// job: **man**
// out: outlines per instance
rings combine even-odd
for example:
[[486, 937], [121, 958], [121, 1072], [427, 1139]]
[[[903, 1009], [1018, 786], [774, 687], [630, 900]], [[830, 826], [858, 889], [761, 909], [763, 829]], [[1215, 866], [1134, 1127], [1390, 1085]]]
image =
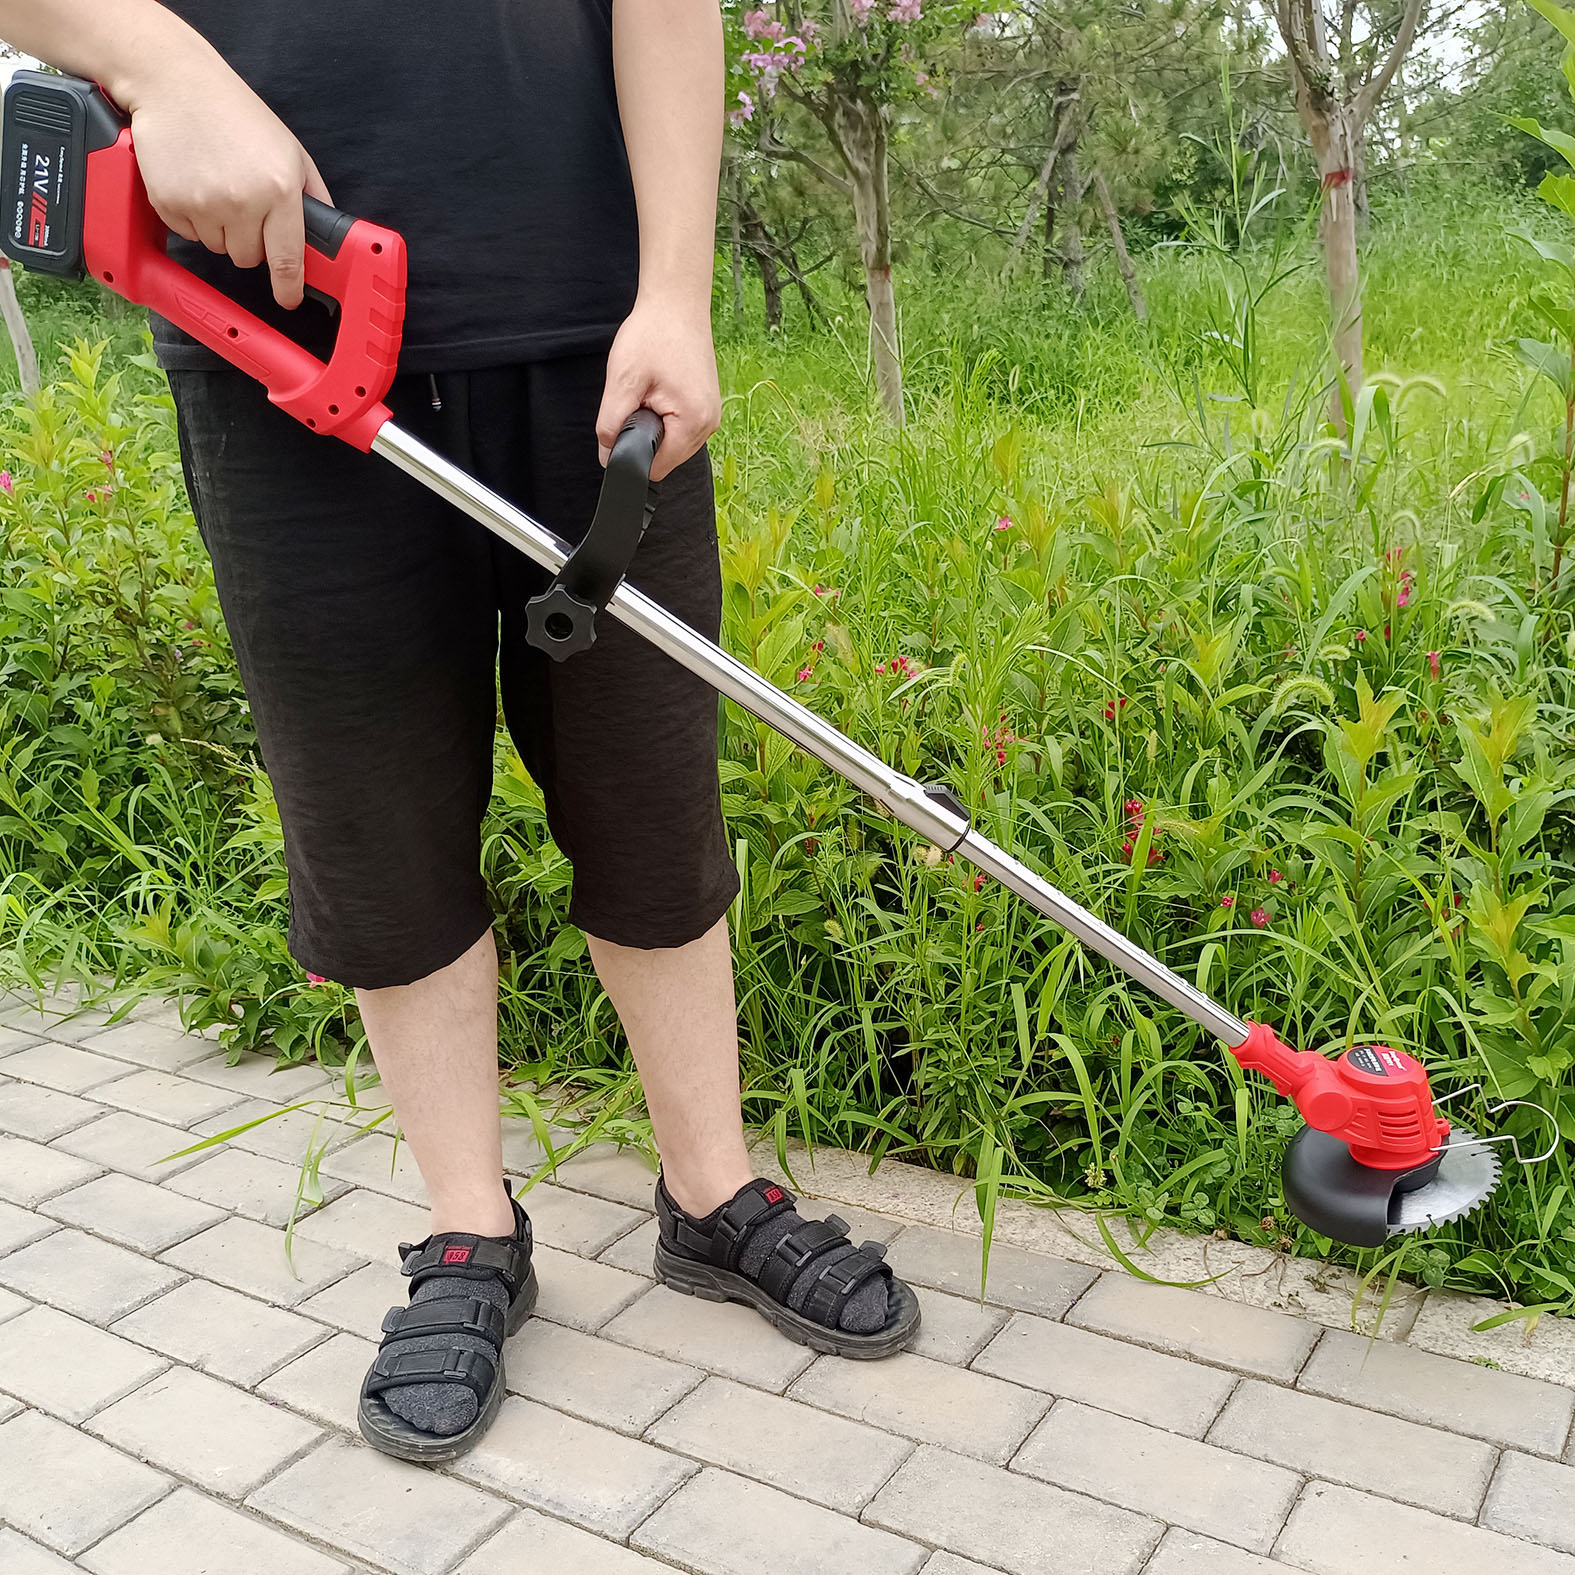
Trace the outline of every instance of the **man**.
[[[432, 1233], [404, 1256], [411, 1302], [394, 1312], [361, 1394], [360, 1427], [372, 1444], [408, 1459], [449, 1460], [479, 1439], [503, 1398], [502, 1345], [536, 1300], [529, 1222], [502, 1172], [496, 1062], [496, 955], [478, 858], [500, 679], [503, 712], [576, 875], [571, 911], [630, 1041], [659, 1147], [657, 1275], [679, 1290], [750, 1302], [790, 1337], [826, 1351], [876, 1357], [910, 1344], [920, 1321], [914, 1293], [836, 1224], [801, 1220], [791, 1195], [752, 1174], [742, 1130], [728, 908], [738, 888], [720, 812], [714, 695], [616, 623], [589, 650], [557, 666], [523, 643], [523, 606], [546, 576], [388, 466], [305, 430], [169, 324], [154, 324], [178, 410], [185, 471], [283, 819], [291, 893], [291, 949], [304, 968], [354, 987], [375, 1062], [430, 1195]], [[609, 446], [627, 415], [643, 403], [664, 417], [659, 504], [631, 574], [633, 582], [714, 639], [722, 598], [706, 442], [721, 414], [709, 319], [723, 86], [722, 35], [716, 0], [341, 0], [330, 7], [273, 0], [0, 0], [0, 37], [65, 69], [95, 79], [129, 113], [146, 187], [183, 260], [317, 350], [331, 342], [332, 319], [303, 296], [303, 191], [403, 232], [411, 253], [405, 347], [390, 403], [399, 421], [573, 541], [588, 525]]]

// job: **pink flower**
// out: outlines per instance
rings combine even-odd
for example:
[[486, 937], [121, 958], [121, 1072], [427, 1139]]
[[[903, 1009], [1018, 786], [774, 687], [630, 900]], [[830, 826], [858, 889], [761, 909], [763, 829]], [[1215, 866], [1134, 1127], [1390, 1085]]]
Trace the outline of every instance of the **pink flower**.
[[1409, 585], [1403, 585], [1397, 598], [1397, 608], [1404, 609], [1409, 606], [1411, 598], [1411, 591]]
[[306, 971], [306, 977], [309, 983], [313, 986], [320, 986], [326, 984], [328, 981], [325, 976], [310, 971]]
[[994, 528], [997, 531], [1005, 531], [1011, 528], [1012, 522], [1009, 516], [1003, 515], [998, 518]]
[[888, 12], [890, 19], [897, 22], [911, 23], [919, 21], [921, 17], [921, 0], [892, 0]]
[[1268, 882], [1272, 885], [1282, 882], [1284, 878], [1282, 873], [1277, 870], [1271, 870], [1268, 875]]
[[874, 4], [874, 0], [849, 0], [849, 8], [856, 22], [862, 27], [867, 21]]
[[1121, 696], [1117, 701], [1108, 704], [1104, 707], [1103, 714], [1106, 720], [1115, 721], [1119, 711], [1125, 709], [1129, 703], [1128, 697]]
[[1226, 895], [1221, 898], [1220, 903], [1221, 908], [1227, 910], [1234, 909], [1235, 898], [1231, 895]]
[[115, 463], [113, 451], [109, 448], [101, 452], [100, 459], [107, 469], [113, 469]]
[[761, 8], [743, 13], [742, 21], [746, 36], [753, 40], [767, 39], [772, 40], [779, 40], [786, 34], [783, 24], [771, 18], [765, 10]]
[[14, 482], [11, 473], [7, 470], [0, 470], [0, 490], [10, 496], [14, 490]]
[[820, 652], [824, 650], [824, 640], [813, 642], [811, 649], [816, 652]]
[[736, 107], [728, 111], [727, 118], [729, 124], [736, 129], [752, 119], [754, 114], [754, 101], [748, 93], [741, 90], [738, 94], [738, 102]]
[[1253, 926], [1260, 929], [1266, 927], [1270, 921], [1270, 916], [1266, 909], [1259, 907], [1252, 910], [1249, 917]]
[[973, 883], [973, 889], [976, 893], [981, 890], [985, 883], [987, 878], [983, 872], [976, 872]]
[[1441, 653], [1437, 650], [1426, 653], [1432, 678], [1436, 680], [1441, 676]]
[[1365, 643], [1368, 637], [1367, 633], [1364, 629], [1360, 629], [1355, 632], [1353, 637], [1356, 643], [1361, 644]]
[[884, 673], [886, 670], [886, 663], [878, 663], [873, 669], [875, 673]]
[[796, 680], [799, 682], [805, 682], [809, 680], [813, 677], [813, 668], [807, 665], [796, 672]]

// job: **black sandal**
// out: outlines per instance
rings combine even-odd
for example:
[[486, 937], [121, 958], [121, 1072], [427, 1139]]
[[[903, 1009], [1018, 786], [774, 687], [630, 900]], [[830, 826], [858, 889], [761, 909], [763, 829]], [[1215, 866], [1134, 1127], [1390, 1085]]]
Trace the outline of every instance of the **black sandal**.
[[[358, 1413], [360, 1433], [379, 1450], [402, 1459], [425, 1463], [449, 1461], [471, 1448], [490, 1426], [505, 1396], [504, 1341], [527, 1320], [537, 1301], [538, 1283], [531, 1261], [533, 1239], [530, 1219], [509, 1188], [516, 1223], [513, 1237], [508, 1240], [459, 1232], [434, 1233], [418, 1243], [400, 1243], [401, 1272], [411, 1278], [411, 1295], [427, 1279], [438, 1276], [477, 1280], [500, 1279], [510, 1294], [506, 1312], [487, 1300], [444, 1297], [390, 1308], [382, 1321], [383, 1341], [362, 1385]], [[449, 1382], [470, 1388], [477, 1400], [478, 1413], [468, 1427], [452, 1435], [426, 1432], [395, 1413], [381, 1396], [392, 1387]], [[400, 1350], [401, 1341], [440, 1334], [462, 1334], [488, 1341], [496, 1350], [496, 1356], [469, 1349]]]
[[[836, 1249], [851, 1248], [847, 1222], [836, 1216], [802, 1222], [779, 1241], [753, 1279], [738, 1268], [748, 1239], [761, 1225], [795, 1208], [796, 1198], [779, 1185], [760, 1178], [751, 1181], [719, 1210], [709, 1233], [673, 1202], [660, 1177], [655, 1191], [660, 1234], [655, 1251], [655, 1278], [676, 1291], [715, 1301], [736, 1301], [752, 1305], [789, 1339], [821, 1352], [855, 1358], [879, 1358], [902, 1350], [916, 1338], [922, 1320], [917, 1296], [884, 1262], [885, 1244], [869, 1241], [831, 1257]], [[840, 1315], [854, 1293], [876, 1275], [887, 1283], [887, 1308], [884, 1326], [867, 1334], [839, 1328]], [[801, 1313], [789, 1307], [787, 1297], [805, 1275], [813, 1276]]]

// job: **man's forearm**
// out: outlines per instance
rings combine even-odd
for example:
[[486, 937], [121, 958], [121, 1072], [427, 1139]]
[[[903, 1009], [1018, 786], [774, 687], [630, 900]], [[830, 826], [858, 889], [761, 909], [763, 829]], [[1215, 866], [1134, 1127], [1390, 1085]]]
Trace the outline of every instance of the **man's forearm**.
[[636, 196], [640, 236], [640, 295], [680, 311], [709, 313], [715, 238], [715, 217], [723, 131], [723, 32], [717, 0], [614, 0], [613, 41], [618, 100]]
[[0, 0], [0, 39], [59, 68], [98, 81], [116, 102], [128, 110], [136, 109], [149, 79], [201, 58], [218, 59], [201, 35], [155, 0]]

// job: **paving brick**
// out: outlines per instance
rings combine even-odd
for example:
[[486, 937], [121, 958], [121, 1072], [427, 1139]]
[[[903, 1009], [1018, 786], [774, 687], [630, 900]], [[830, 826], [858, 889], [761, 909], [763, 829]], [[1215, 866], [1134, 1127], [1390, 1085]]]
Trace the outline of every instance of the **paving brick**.
[[967, 1365], [997, 1334], [1011, 1315], [1002, 1309], [981, 1305], [976, 1301], [935, 1291], [920, 1292], [922, 1320], [918, 1337], [909, 1348], [914, 1354], [956, 1365]]
[[356, 1557], [366, 1558], [401, 1575], [439, 1575], [494, 1531], [510, 1513], [507, 1505], [445, 1474], [388, 1456], [360, 1442], [331, 1439], [250, 1495], [247, 1506]]
[[401, 1241], [418, 1242], [430, 1234], [429, 1210], [356, 1187], [297, 1223], [295, 1234], [362, 1258], [398, 1264], [397, 1246]]
[[182, 1070], [183, 1077], [233, 1093], [263, 1099], [280, 1104], [292, 1104], [308, 1099], [333, 1097], [334, 1083], [329, 1073], [314, 1061], [278, 1069], [274, 1056], [268, 1054], [244, 1053], [234, 1066], [227, 1064], [226, 1052], [219, 1052], [185, 1065]]
[[18, 1533], [0, 1527], [0, 1568], [8, 1575], [72, 1575], [75, 1567], [30, 1539], [23, 1537]]
[[533, 1317], [506, 1346], [506, 1375], [509, 1390], [586, 1420], [624, 1433], [639, 1434], [703, 1379], [702, 1371]]
[[[1059, 1319], [1099, 1276], [1094, 1269], [996, 1241], [990, 1251], [985, 1298], [988, 1302]], [[897, 1275], [911, 1283], [979, 1299], [983, 1245], [980, 1236], [910, 1224], [891, 1242], [887, 1257]]]
[[30, 1301], [9, 1291], [0, 1290], [0, 1322], [18, 1316], [33, 1306]]
[[646, 1216], [636, 1209], [541, 1182], [519, 1198], [531, 1218], [536, 1239], [558, 1249], [593, 1258], [617, 1239], [644, 1222]]
[[70, 1094], [77, 1094], [128, 1075], [129, 1068], [123, 1063], [70, 1045], [42, 1043], [31, 1048], [22, 1050], [6, 1058], [4, 1071], [8, 1077], [19, 1079]]
[[135, 1114], [117, 1111], [55, 1140], [51, 1148], [76, 1155], [149, 1182], [159, 1182], [206, 1159], [207, 1151], [169, 1158], [198, 1140], [192, 1133]]
[[814, 1353], [781, 1337], [757, 1312], [740, 1304], [707, 1302], [654, 1285], [599, 1331], [604, 1338], [631, 1345], [685, 1364], [707, 1369], [758, 1387], [781, 1393], [812, 1361]]
[[1373, 1570], [1393, 1568], [1433, 1575], [1575, 1575], [1575, 1560], [1568, 1555], [1338, 1485], [1309, 1483], [1276, 1547], [1277, 1558], [1312, 1575], [1370, 1575]]
[[1316, 1477], [1356, 1487], [1457, 1517], [1475, 1518], [1496, 1461], [1496, 1451], [1486, 1444], [1349, 1405], [1248, 1379], [1238, 1389], [1208, 1436], [1209, 1442]]
[[78, 1564], [93, 1575], [220, 1575], [232, 1571], [250, 1575], [266, 1570], [269, 1575], [344, 1575], [349, 1566], [248, 1515], [185, 1487], [180, 1487], [83, 1555]]
[[[317, 1206], [301, 1168], [264, 1156], [223, 1147], [202, 1162], [165, 1183], [173, 1191], [269, 1225], [284, 1227], [293, 1216], [302, 1220]], [[323, 1201], [339, 1196], [347, 1186], [330, 1178], [320, 1178], [318, 1191]]]
[[1410, 1420], [1537, 1453], [1558, 1455], [1568, 1438], [1575, 1398], [1570, 1389], [1429, 1354], [1411, 1348], [1371, 1342], [1358, 1335], [1328, 1331], [1298, 1383], [1299, 1388]]
[[693, 1464], [644, 1443], [592, 1425], [517, 1396], [509, 1396], [482, 1440], [452, 1466], [456, 1476], [603, 1535], [622, 1540], [695, 1470]]
[[411, 1283], [399, 1270], [379, 1261], [366, 1265], [297, 1305], [299, 1312], [355, 1334], [375, 1339], [381, 1339], [381, 1321], [391, 1306], [408, 1302]]
[[0, 1023], [34, 1037], [75, 1044], [102, 1032], [109, 1023], [111, 1012], [103, 1008], [78, 1009], [74, 1002], [59, 997], [40, 1001], [35, 998], [14, 1004], [0, 1014]]
[[167, 1364], [158, 1357], [126, 1340], [49, 1307], [37, 1307], [5, 1322], [0, 1340], [0, 1390], [74, 1424], [156, 1376]]
[[100, 1173], [100, 1166], [65, 1152], [18, 1137], [0, 1135], [0, 1199], [25, 1207], [32, 1207], [43, 1200], [81, 1184]]
[[858, 1571], [862, 1575], [916, 1575], [928, 1552], [913, 1543], [741, 1477], [708, 1467], [681, 1489], [632, 1536], [631, 1545], [703, 1575], [817, 1575], [833, 1571]]
[[180, 1274], [145, 1257], [70, 1227], [0, 1258], [0, 1282], [36, 1301], [46, 1303], [96, 1323], [107, 1324], [179, 1283]]
[[408, 1144], [380, 1131], [360, 1136], [335, 1148], [322, 1159], [318, 1172], [425, 1208], [429, 1207], [429, 1196], [423, 1179]]
[[1104, 1336], [1091, 1331], [1019, 1313], [972, 1363], [973, 1369], [1193, 1437], [1203, 1437], [1238, 1380], [1235, 1375]]
[[654, 1255], [659, 1233], [658, 1223], [652, 1218], [615, 1242], [598, 1255], [598, 1261], [652, 1279]]
[[1115, 1273], [1107, 1274], [1084, 1295], [1068, 1317], [1068, 1322], [1165, 1351], [1272, 1378], [1290, 1380], [1296, 1376], [1318, 1338], [1318, 1328], [1288, 1316], [1170, 1286], [1157, 1285]]
[[1509, 1451], [1502, 1458], [1481, 1515], [1483, 1526], [1575, 1555], [1575, 1468]]
[[649, 1213], [653, 1208], [657, 1172], [638, 1149], [599, 1142], [557, 1166], [550, 1179], [563, 1187], [590, 1194]]
[[40, 1042], [38, 1036], [13, 1027], [0, 1026], [0, 1058], [9, 1055]]
[[169, 1479], [141, 1462], [132, 1460], [64, 1423], [29, 1410], [0, 1426], [0, 1518], [21, 1532], [69, 1559], [163, 1496], [170, 1486]]
[[1285, 1575], [1290, 1570], [1288, 1566], [1179, 1528], [1172, 1528], [1166, 1534], [1159, 1548], [1145, 1570], [1145, 1575]]
[[377, 1342], [340, 1332], [283, 1367], [256, 1387], [256, 1393], [266, 1399], [278, 1401], [327, 1425], [349, 1431], [356, 1431], [360, 1388], [368, 1368], [377, 1353]]
[[281, 1306], [294, 1306], [359, 1265], [357, 1258], [304, 1236], [299, 1226], [295, 1232], [288, 1260], [285, 1251], [285, 1233], [250, 1220], [231, 1218], [165, 1251], [161, 1261]]
[[532, 1251], [540, 1288], [535, 1317], [587, 1332], [596, 1332], [648, 1290], [652, 1282], [598, 1260], [594, 1261], [539, 1245]]
[[320, 1324], [202, 1279], [191, 1279], [113, 1325], [113, 1332], [213, 1375], [248, 1388], [325, 1338]]
[[223, 1219], [223, 1211], [178, 1195], [163, 1187], [118, 1173], [107, 1174], [41, 1204], [39, 1212], [141, 1252], [154, 1254]]
[[964, 1553], [1012, 1575], [1136, 1575], [1164, 1529], [1156, 1521], [946, 1450], [924, 1446], [899, 1469], [864, 1512], [863, 1520], [953, 1552]]
[[1045, 1395], [995, 1378], [902, 1352], [877, 1362], [851, 1362], [823, 1356], [791, 1387], [790, 1396], [820, 1408], [912, 1438], [1004, 1465], [1043, 1415], [1050, 1402]]
[[0, 1257], [29, 1242], [40, 1238], [58, 1228], [56, 1222], [37, 1213], [0, 1200]]
[[1575, 1380], [1575, 1319], [1547, 1315], [1516, 1319], [1489, 1330], [1479, 1330], [1473, 1326], [1510, 1311], [1509, 1304], [1488, 1298], [1431, 1290], [1405, 1342], [1416, 1348], [1466, 1361], [1483, 1361], [1511, 1373], [1566, 1385]]
[[[4, 1395], [0, 1395], [0, 1423], [7, 1421], [24, 1409], [20, 1401]], [[4, 1564], [0, 1562], [0, 1568], [4, 1568]]]
[[908, 1441], [792, 1401], [762, 1393], [713, 1376], [653, 1425], [645, 1437], [663, 1447], [736, 1472], [845, 1513], [856, 1515], [915, 1447]]
[[282, 1108], [264, 1100], [249, 1098], [218, 1115], [193, 1124], [192, 1132], [203, 1136], [232, 1135], [225, 1137], [225, 1147], [264, 1155], [298, 1166], [314, 1151], [325, 1157], [343, 1144], [360, 1139], [361, 1129], [357, 1124], [340, 1119], [344, 1111], [321, 1101], [300, 1109]]
[[130, 1072], [115, 1081], [96, 1087], [95, 1097], [103, 1102], [158, 1121], [184, 1127], [234, 1106], [242, 1096], [157, 1070], [143, 1069]]
[[108, 1443], [222, 1496], [239, 1499], [322, 1437], [319, 1428], [211, 1376], [176, 1366], [93, 1416], [86, 1428]]
[[527, 1575], [528, 1571], [554, 1575], [670, 1575], [672, 1566], [652, 1560], [621, 1546], [528, 1509], [520, 1508], [496, 1535], [458, 1566], [453, 1575]]
[[40, 1084], [14, 1081], [0, 1088], [0, 1131], [42, 1142], [47, 1142], [104, 1114], [106, 1107], [75, 1095], [58, 1091]]
[[937, 1551], [924, 1565], [921, 1575], [996, 1575], [996, 1572], [985, 1566], [945, 1551]]
[[1074, 1402], [1059, 1402], [1012, 1462], [1013, 1469], [1260, 1553], [1268, 1553], [1299, 1489], [1299, 1478], [1290, 1471]]
[[98, 1031], [85, 1040], [86, 1047], [94, 1052], [136, 1065], [172, 1073], [180, 1071], [212, 1054], [215, 1047], [210, 1040], [157, 1022], [132, 1019]]

